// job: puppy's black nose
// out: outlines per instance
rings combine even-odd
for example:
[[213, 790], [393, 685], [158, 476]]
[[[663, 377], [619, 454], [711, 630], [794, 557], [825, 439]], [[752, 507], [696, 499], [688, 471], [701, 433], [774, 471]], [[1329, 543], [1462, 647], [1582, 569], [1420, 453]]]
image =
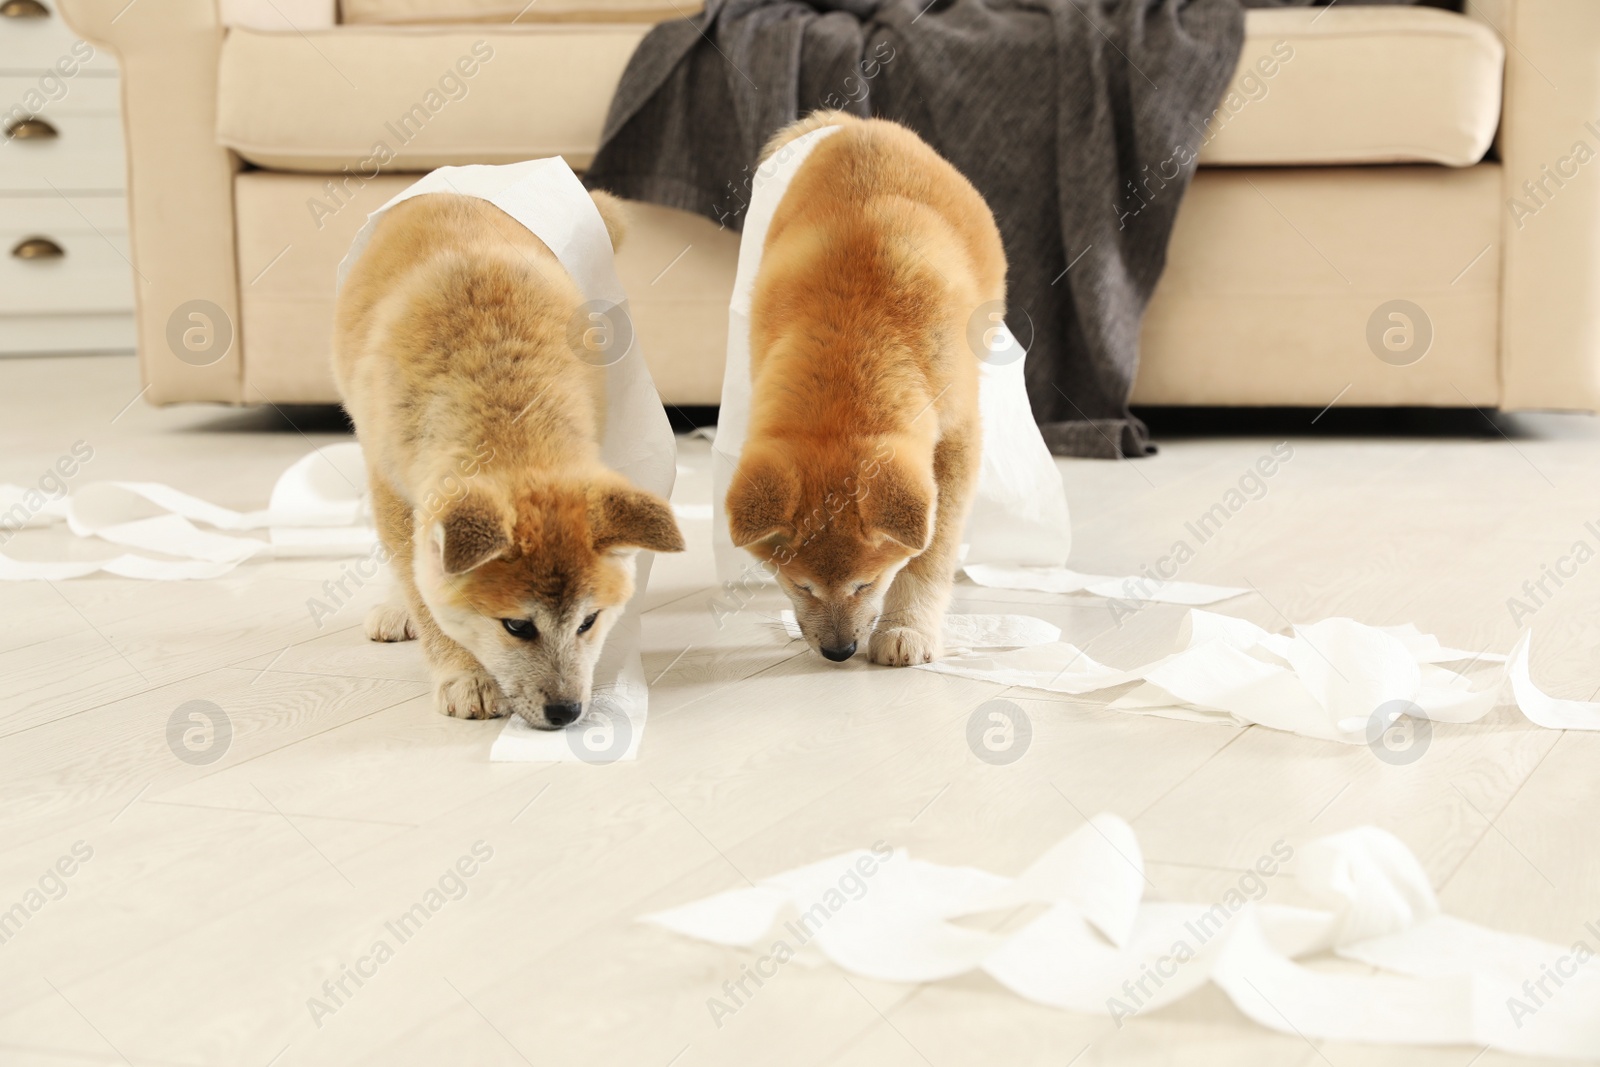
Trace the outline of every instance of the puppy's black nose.
[[548, 721], [554, 726], [563, 727], [577, 720], [582, 712], [582, 703], [547, 703], [544, 707], [544, 713]]
[[857, 642], [852, 642], [847, 646], [840, 648], [828, 648], [824, 647], [820, 649], [822, 655], [827, 659], [834, 662], [842, 662], [852, 657], [857, 649]]

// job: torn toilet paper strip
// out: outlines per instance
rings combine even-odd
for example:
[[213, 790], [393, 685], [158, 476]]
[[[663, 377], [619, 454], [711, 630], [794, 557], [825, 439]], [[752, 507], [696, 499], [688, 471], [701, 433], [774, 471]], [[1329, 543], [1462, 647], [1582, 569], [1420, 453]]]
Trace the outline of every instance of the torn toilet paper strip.
[[[101, 573], [143, 580], [188, 580], [217, 578], [253, 557], [353, 556], [372, 551], [376, 543], [365, 500], [365, 472], [359, 444], [341, 443], [318, 448], [300, 459], [277, 479], [267, 510], [243, 512], [220, 506], [163, 484], [144, 482], [101, 482], [85, 484], [73, 493], [28, 507], [28, 492], [0, 485], [0, 501], [17, 500], [30, 515], [24, 525], [47, 525], [62, 520], [75, 539], [93, 540], [157, 555], [125, 554], [97, 561], [20, 561], [0, 553], [0, 580], [66, 580]], [[239, 534], [266, 529], [267, 539]]]
[[[1304, 908], [1259, 903], [1264, 893], [1230, 889], [1216, 901], [1183, 903], [1146, 901], [1144, 860], [1132, 829], [1116, 815], [1099, 814], [1050, 849], [1017, 878], [918, 861], [882, 842], [642, 918], [644, 922], [705, 942], [766, 950], [780, 961], [810, 949], [848, 972], [883, 981], [929, 983], [980, 970], [1027, 1000], [1061, 1009], [1108, 1016], [1116, 1023], [1180, 999], [1208, 981], [1220, 987], [1247, 1017], [1275, 1031], [1349, 1042], [1486, 1046], [1523, 1055], [1585, 1057], [1600, 1055], [1600, 972], [1576, 972], [1552, 997], [1528, 1004], [1525, 983], [1571, 953], [1569, 947], [1504, 933], [1443, 915], [1421, 865], [1401, 841], [1382, 829], [1362, 827], [1306, 843], [1298, 850], [1296, 882], [1320, 907]], [[1024, 904], [1044, 905], [1044, 912], [1014, 933], [999, 934], [949, 921]], [[1368, 964], [1384, 974], [1319, 971], [1296, 960], [1329, 955]], [[1279, 841], [1260, 869], [1275, 872], [1297, 852]], [[713, 995], [707, 1010], [736, 1011]]]
[[1600, 703], [1554, 698], [1539, 690], [1531, 679], [1529, 662], [1531, 651], [1532, 631], [1526, 631], [1513, 649], [1507, 671], [1511, 691], [1518, 707], [1531, 721], [1545, 728], [1589, 730], [1600, 729]]
[[[980, 374], [979, 404], [983, 435], [979, 479], [964, 535], [968, 559], [986, 562], [1061, 565], [1070, 551], [1070, 523], [1061, 475], [1033, 419], [1023, 375], [1025, 354], [1002, 322], [984, 333], [990, 344], [986, 353], [962, 351], [959, 356], [977, 361]], [[839, 127], [824, 127], [797, 138], [761, 164], [752, 183], [751, 201], [746, 214], [729, 314], [728, 348], [717, 425], [712, 446], [717, 461], [713, 469], [713, 547], [719, 581], [760, 581], [763, 573], [749, 555], [733, 546], [722, 507], [748, 431], [751, 392], [749, 347], [751, 299], [769, 226], [790, 182], [819, 142], [838, 132]]]
[[[649, 693], [641, 671], [635, 677], [631, 670], [632, 664], [625, 664], [624, 675], [600, 688], [598, 671], [595, 693], [582, 720], [561, 730], [534, 729], [518, 716], [510, 716], [490, 749], [490, 760], [496, 762], [583, 762], [599, 766], [620, 761], [637, 759], [647, 718]], [[607, 640], [616, 639], [625, 620], [620, 620]]]
[[[947, 653], [984, 648], [1014, 648], [1050, 644], [1058, 641], [1061, 635], [1060, 629], [1044, 620], [1029, 616], [1000, 614], [947, 614], [944, 619], [942, 640]], [[802, 635], [795, 613], [786, 609], [779, 615], [784, 629], [789, 638], [799, 639]]]
[[963, 569], [967, 577], [977, 584], [985, 587], [1058, 593], [1087, 592], [1097, 596], [1118, 600], [1156, 602], [1193, 606], [1207, 605], [1248, 593], [1249, 589], [1171, 580], [1165, 581], [1136, 576], [1120, 577], [1079, 573], [1064, 567], [1012, 566], [968, 562]]
[[[1412, 626], [1374, 627], [1338, 617], [1295, 628], [1289, 635], [1271, 633], [1245, 620], [1192, 609], [1186, 619], [1175, 650], [1148, 663], [1123, 670], [1101, 664], [1072, 644], [1052, 643], [1005, 651], [976, 651], [948, 656], [917, 668], [959, 677], [1074, 696], [1143, 682], [1107, 705], [1109, 710], [1140, 712], [1193, 720], [1253, 724], [1350, 744], [1374, 744], [1402, 717], [1468, 724], [1482, 719], [1508, 695], [1534, 724], [1555, 729], [1600, 729], [1600, 704], [1547, 697], [1532, 683], [1528, 665], [1532, 633], [1525, 633], [1509, 657], [1448, 648]], [[1494, 667], [1482, 681], [1444, 667], [1442, 663], [1482, 663]]]

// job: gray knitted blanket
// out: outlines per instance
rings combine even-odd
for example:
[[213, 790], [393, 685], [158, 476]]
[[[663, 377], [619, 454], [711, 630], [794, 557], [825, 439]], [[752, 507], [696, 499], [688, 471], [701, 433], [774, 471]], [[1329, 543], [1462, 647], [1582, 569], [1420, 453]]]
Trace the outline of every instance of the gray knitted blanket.
[[897, 120], [913, 128], [969, 178], [993, 208], [1008, 254], [1008, 325], [1029, 351], [1025, 368], [1032, 410], [1051, 449], [1061, 455], [1119, 457], [1153, 452], [1144, 426], [1127, 408], [1137, 363], [1139, 322], [1164, 265], [1170, 229], [1209, 121], [1235, 68], [1243, 33], [1243, 6], [1279, 6], [1308, 0], [709, 0], [702, 14], [653, 28], [631, 60], [610, 108], [600, 149], [584, 180], [592, 187], [705, 215], [735, 229], [741, 226], [759, 148], [775, 130], [820, 107]]

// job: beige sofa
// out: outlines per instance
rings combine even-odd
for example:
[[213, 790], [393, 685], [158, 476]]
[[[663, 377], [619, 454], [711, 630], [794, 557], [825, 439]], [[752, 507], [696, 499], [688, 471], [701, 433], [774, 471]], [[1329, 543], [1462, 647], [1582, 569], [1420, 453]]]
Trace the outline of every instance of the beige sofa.
[[[1600, 162], [1600, 4], [1592, 0], [1470, 0], [1466, 16], [1428, 9], [1355, 7], [1251, 12], [1238, 76], [1211, 129], [1173, 237], [1169, 266], [1147, 317], [1135, 403], [1246, 405], [1414, 405], [1596, 410], [1600, 397]], [[214, 0], [141, 0], [137, 5], [59, 0], [74, 28], [122, 64], [141, 360], [150, 401], [323, 402], [336, 399], [327, 361], [336, 265], [365, 215], [423, 170], [445, 164], [507, 161], [559, 153], [580, 170], [593, 155], [606, 106], [627, 59], [650, 24], [682, 7], [664, 0], [345, 0], [341, 23], [333, 0]], [[678, 406], [717, 402], [737, 237], [698, 217], [642, 204], [619, 261], [639, 332], [664, 400]]]

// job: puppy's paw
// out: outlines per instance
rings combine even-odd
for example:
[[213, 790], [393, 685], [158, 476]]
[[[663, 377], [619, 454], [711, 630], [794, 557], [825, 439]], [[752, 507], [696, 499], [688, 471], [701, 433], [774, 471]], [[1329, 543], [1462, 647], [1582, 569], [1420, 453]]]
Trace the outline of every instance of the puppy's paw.
[[413, 640], [418, 636], [408, 608], [400, 604], [384, 603], [370, 608], [365, 620], [365, 628], [368, 639], [377, 642], [395, 642]]
[[437, 680], [435, 690], [436, 709], [447, 716], [466, 719], [485, 719], [503, 717], [509, 709], [494, 679], [480, 669], [447, 675]]
[[895, 627], [874, 632], [869, 643], [869, 659], [875, 663], [895, 667], [909, 666], [931, 662], [940, 654], [938, 638], [908, 627]]

